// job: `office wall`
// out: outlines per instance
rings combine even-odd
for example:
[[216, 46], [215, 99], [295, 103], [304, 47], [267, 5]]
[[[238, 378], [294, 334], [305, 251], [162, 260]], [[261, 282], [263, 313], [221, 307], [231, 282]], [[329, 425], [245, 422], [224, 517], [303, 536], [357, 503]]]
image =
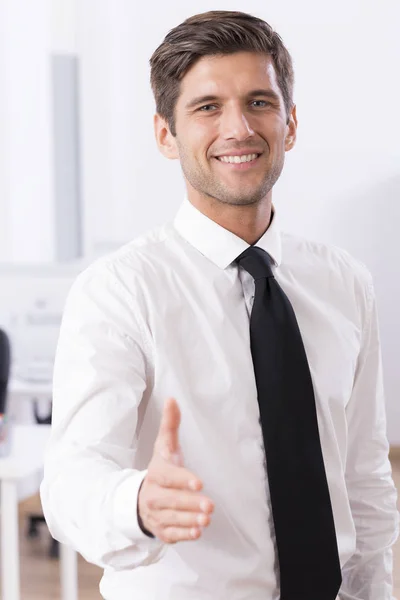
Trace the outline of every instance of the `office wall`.
[[80, 222], [78, 122], [76, 95], [78, 91], [76, 86], [78, 63], [75, 50], [76, 28], [75, 0], [1, 0], [0, 8], [0, 261], [6, 262], [35, 264], [75, 258], [80, 254]]
[[[8, 136], [6, 115], [7, 113], [7, 105], [5, 101], [5, 94], [1, 92], [0, 97], [0, 258], [7, 257], [9, 245], [8, 230], [7, 224], [9, 219], [8, 210], [8, 204], [6, 200], [8, 193], [8, 176], [9, 170], [8, 163], [7, 142]], [[6, 60], [5, 56], [5, 33], [4, 29], [5, 23], [5, 4], [0, 2], [0, 83], [1, 85], [2, 75], [5, 71]]]
[[54, 259], [54, 242], [52, 180], [52, 147], [49, 63], [49, 0], [1, 0], [0, 80], [1, 98], [0, 125], [1, 153], [5, 160], [0, 171], [1, 217], [0, 232], [8, 241], [0, 246], [0, 259], [18, 262], [25, 261], [36, 263]]
[[51, 49], [53, 53], [62, 54], [75, 54], [77, 46], [77, 8], [78, 0], [51, 0], [49, 5], [50, 31]]
[[393, 444], [400, 444], [400, 371], [396, 363], [400, 348], [400, 319], [398, 315], [400, 242], [397, 230], [400, 214], [400, 120], [397, 109], [400, 88], [397, 73], [400, 56], [400, 4], [395, 0], [385, 0], [379, 3], [362, 0], [339, 0], [335, 3], [288, 0], [265, 3], [260, 0], [215, 1], [205, 0], [188, 4], [174, 0], [158, 5], [136, 5], [129, 0], [81, 0], [78, 11], [78, 49], [81, 57], [83, 190], [85, 210], [85, 246], [87, 255], [96, 255], [135, 236], [144, 229], [171, 217], [181, 201], [184, 191], [179, 165], [160, 156], [155, 145], [152, 128], [154, 105], [149, 86], [148, 59], [167, 31], [193, 13], [214, 9], [238, 9], [253, 13], [266, 19], [279, 31], [293, 56], [296, 73], [295, 93], [299, 122], [297, 148], [288, 154], [284, 174], [274, 190], [274, 199], [284, 229], [342, 246], [366, 263], [374, 275], [380, 315], [387, 396], [389, 437]]

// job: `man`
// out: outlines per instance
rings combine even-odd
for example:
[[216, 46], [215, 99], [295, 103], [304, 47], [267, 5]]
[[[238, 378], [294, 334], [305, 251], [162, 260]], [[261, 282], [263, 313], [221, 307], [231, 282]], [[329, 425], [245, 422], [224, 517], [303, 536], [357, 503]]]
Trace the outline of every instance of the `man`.
[[391, 600], [391, 548], [397, 536], [396, 496], [388, 459], [379, 339], [371, 276], [364, 266], [341, 250], [279, 232], [278, 213], [272, 203], [272, 190], [283, 168], [285, 153], [295, 145], [297, 123], [291, 58], [278, 35], [264, 21], [242, 13], [217, 11], [192, 17], [170, 32], [151, 58], [151, 81], [156, 101], [155, 134], [160, 151], [168, 158], [180, 160], [188, 194], [173, 222], [157, 228], [96, 263], [80, 275], [69, 294], [60, 335], [54, 375], [53, 429], [41, 492], [45, 514], [53, 535], [105, 569], [100, 591], [106, 600], [377, 600]]

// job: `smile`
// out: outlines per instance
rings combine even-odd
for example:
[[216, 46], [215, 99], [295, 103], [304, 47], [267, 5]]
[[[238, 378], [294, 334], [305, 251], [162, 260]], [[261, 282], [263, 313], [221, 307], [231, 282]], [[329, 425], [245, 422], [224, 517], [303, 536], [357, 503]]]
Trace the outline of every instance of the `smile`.
[[226, 169], [231, 172], [237, 172], [252, 171], [253, 169], [257, 169], [261, 155], [262, 154], [256, 153], [244, 155], [230, 155], [226, 156], [214, 157], [219, 163], [224, 170]]
[[252, 162], [253, 161], [257, 159], [260, 155], [255, 153], [253, 154], [243, 155], [239, 156], [235, 155], [227, 156], [215, 157], [221, 162], [235, 164]]

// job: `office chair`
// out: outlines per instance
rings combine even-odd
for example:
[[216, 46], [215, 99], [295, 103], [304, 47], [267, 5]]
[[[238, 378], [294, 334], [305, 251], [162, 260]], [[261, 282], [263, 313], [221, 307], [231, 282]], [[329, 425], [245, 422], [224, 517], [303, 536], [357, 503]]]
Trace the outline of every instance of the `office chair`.
[[5, 415], [7, 411], [7, 390], [10, 370], [11, 356], [10, 344], [9, 339], [6, 333], [0, 328], [0, 415]]

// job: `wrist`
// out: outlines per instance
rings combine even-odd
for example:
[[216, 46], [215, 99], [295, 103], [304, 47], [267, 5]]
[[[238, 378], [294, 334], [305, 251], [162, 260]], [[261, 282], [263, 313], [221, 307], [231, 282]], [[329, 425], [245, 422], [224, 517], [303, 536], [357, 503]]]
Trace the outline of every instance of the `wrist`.
[[144, 534], [151, 538], [155, 538], [155, 536], [145, 527], [142, 519], [140, 515], [139, 505], [139, 501], [140, 493], [144, 480], [143, 480], [140, 486], [137, 498], [137, 518], [138, 524], [140, 528]]

